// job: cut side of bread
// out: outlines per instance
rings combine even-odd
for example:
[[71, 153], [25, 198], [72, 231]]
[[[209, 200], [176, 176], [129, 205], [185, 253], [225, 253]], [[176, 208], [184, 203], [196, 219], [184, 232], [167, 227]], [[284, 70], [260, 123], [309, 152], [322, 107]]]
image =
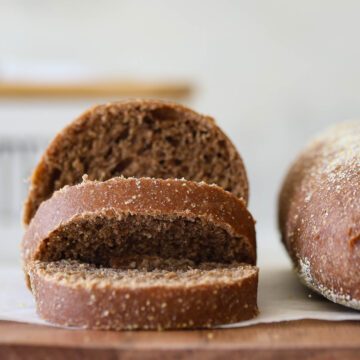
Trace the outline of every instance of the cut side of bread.
[[227, 137], [217, 126], [212, 118], [205, 116], [179, 105], [151, 100], [134, 100], [97, 106], [87, 111], [56, 136], [44, 154], [32, 175], [29, 194], [24, 209], [24, 223], [28, 225], [41, 203], [51, 197], [54, 192], [67, 185], [74, 185], [80, 183], [83, 175], [88, 174], [90, 180], [102, 181], [122, 175], [127, 177], [184, 178], [195, 181], [204, 181], [210, 184], [214, 183], [242, 198], [246, 204], [248, 197], [248, 183], [243, 163], [236, 149]]
[[55, 324], [85, 328], [111, 330], [201, 328], [233, 323], [249, 319], [257, 315], [257, 293], [258, 271], [256, 267], [237, 263], [230, 264], [206, 263], [195, 265], [187, 260], [168, 259], [164, 261], [160, 258], [150, 257], [132, 257], [128, 264], [123, 263], [119, 268], [106, 268], [70, 260], [63, 260], [55, 262], [32, 261], [29, 271], [33, 291], [36, 300], [38, 313], [43, 318]]
[[52, 197], [42, 203], [26, 231], [22, 243], [22, 252], [26, 274], [35, 298], [39, 315], [52, 323], [86, 328], [119, 330], [128, 329], [166, 329], [207, 327], [250, 319], [257, 314], [257, 291], [258, 271], [256, 267], [256, 246], [254, 221], [242, 200], [218, 186], [177, 179], [128, 178], [118, 177], [102, 182], [85, 180], [80, 184], [66, 187], [54, 193]]
[[22, 246], [24, 265], [34, 260], [53, 261], [72, 259], [110, 267], [112, 259], [139, 255], [158, 256], [164, 258], [185, 258], [198, 263], [211, 261], [224, 263], [243, 262], [256, 265], [256, 249], [254, 221], [243, 202], [235, 196], [219, 187], [206, 184], [174, 179], [163, 180], [146, 178], [138, 179], [113, 178], [105, 182], [87, 181], [75, 186], [69, 186], [55, 193], [51, 199], [43, 202], [24, 235]]

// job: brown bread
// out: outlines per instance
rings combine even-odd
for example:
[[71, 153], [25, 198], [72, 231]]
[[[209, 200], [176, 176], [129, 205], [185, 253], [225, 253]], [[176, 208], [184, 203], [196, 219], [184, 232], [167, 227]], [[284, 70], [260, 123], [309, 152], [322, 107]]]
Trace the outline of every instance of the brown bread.
[[75, 186], [68, 186], [55, 193], [49, 200], [43, 202], [24, 235], [22, 246], [24, 264], [34, 260], [53, 261], [64, 259], [75, 259], [109, 266], [112, 257], [120, 257], [136, 255], [155, 255], [164, 258], [185, 258], [197, 262], [245, 262], [251, 264], [256, 264], [256, 250], [254, 221], [241, 200], [218, 186], [173, 179], [166, 180], [145, 178], [114, 178], [105, 182], [87, 181]]
[[333, 128], [317, 139], [300, 155], [291, 168], [282, 187], [279, 204], [279, 222], [283, 241], [295, 265], [301, 280], [309, 287], [331, 300], [337, 303], [360, 310], [360, 121], [349, 123], [343, 123]]
[[31, 282], [37, 305], [37, 311], [41, 317], [55, 324], [95, 329], [114, 330], [200, 328], [243, 321], [256, 316], [258, 312], [256, 302], [258, 273], [255, 267], [242, 264], [203, 264], [194, 269], [187, 264], [178, 264], [173, 269], [168, 260], [167, 269], [118, 269], [100, 268], [93, 265], [80, 263], [73, 261], [63, 260], [59, 262], [33, 262], [30, 271]]
[[152, 100], [132, 100], [97, 106], [87, 111], [58, 134], [49, 146], [33, 173], [29, 193], [24, 210], [24, 223], [28, 224], [36, 212], [41, 202], [50, 198], [54, 191], [61, 189], [64, 185], [74, 185], [80, 183], [83, 175], [88, 173], [89, 179], [102, 181], [121, 175], [129, 177], [180, 178], [196, 181], [204, 181], [210, 184], [215, 183], [247, 202], [248, 196], [248, 184], [244, 165], [236, 149], [227, 137], [216, 125], [212, 118], [198, 114], [180, 105]]
[[89, 328], [121, 330], [126, 329], [161, 329], [206, 327], [249, 319], [257, 314], [257, 291], [258, 269], [248, 264], [256, 264], [256, 248], [254, 222], [243, 201], [232, 194], [215, 185], [174, 179], [128, 178], [119, 177], [103, 182], [85, 180], [79, 185], [67, 186], [42, 203], [26, 231], [22, 245], [25, 270], [29, 276], [39, 315], [52, 323]]

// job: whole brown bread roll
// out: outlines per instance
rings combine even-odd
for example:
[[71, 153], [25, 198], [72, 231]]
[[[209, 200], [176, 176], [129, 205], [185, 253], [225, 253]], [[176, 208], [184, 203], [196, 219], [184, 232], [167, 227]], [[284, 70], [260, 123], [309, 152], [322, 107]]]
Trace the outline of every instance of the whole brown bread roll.
[[301, 281], [309, 287], [334, 302], [356, 309], [360, 310], [360, 121], [340, 124], [334, 127], [312, 142], [293, 164], [285, 180], [280, 194], [279, 205], [279, 223], [283, 242], [295, 265]]

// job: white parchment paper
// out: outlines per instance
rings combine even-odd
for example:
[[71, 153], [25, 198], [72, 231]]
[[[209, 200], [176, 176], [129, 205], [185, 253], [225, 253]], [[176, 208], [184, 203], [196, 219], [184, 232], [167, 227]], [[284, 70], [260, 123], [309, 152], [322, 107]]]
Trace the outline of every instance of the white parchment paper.
[[[227, 327], [235, 327], [246, 326], [263, 323], [286, 321], [304, 319], [316, 319], [337, 321], [344, 320], [355, 320], [360, 321], [360, 312], [333, 303], [312, 292], [300, 284], [296, 276], [293, 272], [289, 261], [280, 244], [269, 240], [269, 246], [261, 245], [259, 263], [260, 271], [259, 294], [258, 304], [259, 302], [260, 315], [255, 319], [237, 324], [228, 325]], [[29, 290], [25, 287], [23, 274], [19, 266], [0, 266], [0, 320], [5, 320], [36, 324], [46, 324], [36, 314], [33, 298]]]

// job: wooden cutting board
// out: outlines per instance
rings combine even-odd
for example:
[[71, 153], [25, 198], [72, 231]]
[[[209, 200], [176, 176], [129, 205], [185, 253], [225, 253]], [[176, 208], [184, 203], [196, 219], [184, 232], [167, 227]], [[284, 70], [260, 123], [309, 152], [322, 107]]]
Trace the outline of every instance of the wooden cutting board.
[[13, 359], [64, 359], [68, 360], [77, 359], [203, 359], [290, 359], [341, 359], [360, 360], [360, 322], [332, 322], [309, 320], [298, 321], [258, 325], [244, 328], [195, 331], [142, 332], [117, 332], [69, 330], [40, 326], [13, 323], [9, 322], [0, 322], [0, 360]]

